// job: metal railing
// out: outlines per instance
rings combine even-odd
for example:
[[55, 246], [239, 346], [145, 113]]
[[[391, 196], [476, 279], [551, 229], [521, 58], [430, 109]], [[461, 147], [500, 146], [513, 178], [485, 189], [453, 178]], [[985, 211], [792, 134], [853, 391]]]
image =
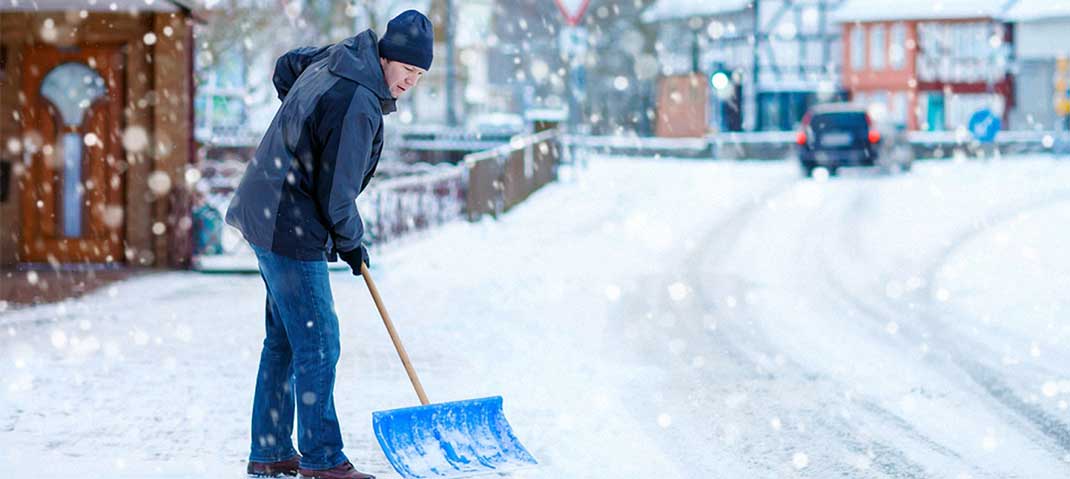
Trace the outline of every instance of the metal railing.
[[466, 155], [462, 164], [467, 171], [468, 183], [466, 207], [469, 220], [474, 221], [486, 214], [496, 217], [522, 201], [535, 191], [556, 178], [556, 167], [561, 157], [560, 133], [556, 128], [535, 134], [515, 137], [507, 144], [490, 150]]
[[[402, 176], [372, 182], [357, 202], [368, 239], [374, 244], [380, 245], [458, 219], [476, 220], [486, 213], [496, 217], [525, 199], [538, 188], [555, 179], [561, 150], [557, 130], [548, 130], [537, 134], [513, 137], [508, 143], [487, 151], [466, 155], [460, 164], [429, 166], [425, 169], [416, 169], [411, 173], [399, 172]], [[222, 224], [222, 216], [233, 192], [231, 188], [209, 193], [201, 201], [217, 212], [213, 225], [221, 230], [211, 233], [219, 238], [220, 244], [217, 252], [196, 255], [194, 266], [198, 269], [224, 271], [255, 270], [255, 258], [236, 230]]]
[[365, 227], [365, 231], [374, 244], [384, 243], [412, 233], [464, 217], [465, 195], [465, 169], [461, 166], [454, 166], [436, 172], [396, 178], [374, 183], [363, 193], [358, 205]]
[[[768, 132], [728, 132], [708, 135], [704, 137], [676, 138], [625, 136], [585, 136], [567, 135], [562, 137], [562, 146], [567, 149], [607, 154], [652, 156], [656, 155], [702, 159], [753, 160], [783, 159], [794, 152], [796, 131], [773, 131]], [[999, 149], [1006, 153], [1035, 152], [1050, 151], [1052, 146], [1070, 142], [1065, 132], [1034, 130], [1013, 130], [999, 132], [992, 143], [982, 144], [974, 140], [967, 130], [957, 130], [933, 132], [916, 131], [906, 132], [905, 137], [919, 157], [940, 156], [954, 150], [974, 151]]]

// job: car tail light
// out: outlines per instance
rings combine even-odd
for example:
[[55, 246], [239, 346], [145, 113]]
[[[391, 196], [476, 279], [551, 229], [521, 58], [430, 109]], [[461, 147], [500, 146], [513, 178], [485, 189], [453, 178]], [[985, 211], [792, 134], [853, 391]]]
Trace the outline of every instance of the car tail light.
[[868, 133], [868, 139], [871, 144], [875, 144], [879, 142], [881, 137], [880, 132], [874, 129], [870, 129]]
[[806, 145], [808, 140], [806, 132], [809, 126], [811, 119], [811, 112], [806, 112], [801, 120], [801, 130], [797, 133], [796, 140], [797, 145], [802, 146]]

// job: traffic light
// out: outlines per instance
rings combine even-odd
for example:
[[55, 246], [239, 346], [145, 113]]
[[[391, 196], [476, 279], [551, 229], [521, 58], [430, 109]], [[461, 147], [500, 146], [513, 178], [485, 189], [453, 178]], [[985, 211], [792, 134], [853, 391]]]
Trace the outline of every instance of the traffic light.
[[742, 124], [742, 117], [739, 107], [739, 102], [742, 91], [740, 75], [720, 62], [716, 62], [710, 67], [708, 80], [712, 91], [710, 96], [711, 118], [711, 123], [718, 131], [740, 131]]
[[719, 91], [726, 89], [731, 81], [727, 72], [721, 71], [717, 71], [711, 75], [711, 83], [713, 87]]
[[713, 68], [709, 78], [710, 84], [717, 97], [722, 100], [731, 100], [735, 94], [735, 83], [733, 79], [733, 72], [717, 63]]

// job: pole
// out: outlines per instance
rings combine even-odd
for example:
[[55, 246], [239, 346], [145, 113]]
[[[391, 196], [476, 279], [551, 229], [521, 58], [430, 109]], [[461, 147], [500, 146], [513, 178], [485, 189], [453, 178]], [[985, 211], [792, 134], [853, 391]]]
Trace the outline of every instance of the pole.
[[585, 48], [579, 45], [586, 39], [585, 34], [581, 35], [577, 25], [569, 25], [566, 29], [568, 52], [570, 94], [569, 99], [569, 131], [577, 135], [583, 118], [582, 105], [582, 98], [586, 95], [583, 91], [584, 83], [581, 78], [584, 76]]
[[699, 33], [698, 29], [692, 29], [691, 55], [692, 65], [691, 69], [692, 73], [700, 73], [699, 60]]
[[746, 93], [748, 100], [746, 106], [749, 112], [750, 124], [749, 129], [756, 132], [759, 128], [758, 113], [758, 91], [760, 67], [760, 42], [763, 35], [760, 12], [759, 10], [761, 1], [759, 0], [753, 3], [752, 64], [751, 72], [750, 92]]
[[445, 98], [446, 104], [446, 121], [448, 126], [455, 126], [457, 123], [457, 116], [455, 110], [455, 78], [456, 74], [454, 56], [454, 35], [453, 12], [453, 4], [452, 0], [445, 0], [445, 16], [446, 60]]

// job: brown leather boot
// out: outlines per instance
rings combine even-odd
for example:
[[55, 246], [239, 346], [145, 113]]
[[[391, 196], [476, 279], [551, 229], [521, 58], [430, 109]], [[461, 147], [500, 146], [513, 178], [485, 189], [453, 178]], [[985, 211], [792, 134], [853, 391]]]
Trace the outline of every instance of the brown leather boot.
[[312, 470], [303, 468], [299, 468], [300, 478], [311, 479], [375, 479], [375, 476], [358, 471], [349, 461], [333, 468], [324, 470]]
[[247, 474], [251, 477], [259, 478], [289, 476], [295, 476], [298, 474], [300, 455], [296, 455], [291, 458], [282, 461], [272, 462], [259, 462], [249, 461], [247, 468]]

